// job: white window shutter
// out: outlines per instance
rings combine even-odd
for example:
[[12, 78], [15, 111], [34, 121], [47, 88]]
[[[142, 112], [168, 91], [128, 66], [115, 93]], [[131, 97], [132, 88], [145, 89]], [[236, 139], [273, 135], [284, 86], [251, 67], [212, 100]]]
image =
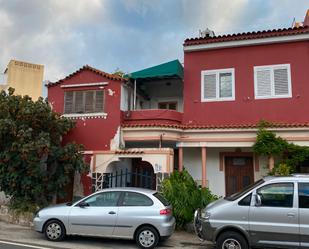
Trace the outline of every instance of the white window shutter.
[[208, 74], [204, 75], [204, 99], [215, 99], [216, 97], [216, 74]]
[[288, 73], [288, 69], [286, 68], [277, 68], [279, 69], [274, 69], [274, 92], [276, 96], [279, 95], [287, 95], [289, 94], [289, 90]]
[[271, 96], [271, 70], [267, 69], [260, 69], [256, 71], [256, 85], [257, 89], [256, 90], [257, 97]]

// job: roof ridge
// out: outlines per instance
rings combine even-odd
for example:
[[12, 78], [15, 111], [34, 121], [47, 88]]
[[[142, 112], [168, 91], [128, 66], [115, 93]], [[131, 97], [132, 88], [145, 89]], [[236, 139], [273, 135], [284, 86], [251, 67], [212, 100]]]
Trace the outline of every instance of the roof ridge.
[[185, 39], [183, 46], [184, 45], [185, 46], [198, 44], [205, 43], [212, 43], [226, 41], [230, 41], [235, 39], [239, 39], [247, 36], [251, 36], [253, 37], [248, 37], [245, 39], [263, 38], [265, 37], [276, 36], [291, 35], [289, 34], [295, 35], [305, 33], [309, 33], [309, 26], [303, 26], [301, 27], [285, 28], [271, 29], [267, 30], [263, 30], [244, 32], [228, 34], [224, 34], [216, 36], [210, 37], [199, 37], [189, 38]]
[[[137, 128], [142, 127], [163, 127], [168, 128], [185, 129], [183, 130], [190, 129], [223, 129], [252, 128], [258, 128], [259, 124], [258, 123], [236, 124], [223, 124], [219, 125], [211, 124], [206, 125], [200, 124], [166, 124], [146, 123], [147, 124], [139, 123], [141, 124], [136, 123], [132, 124], [133, 123], [123, 123], [121, 126], [125, 128], [135, 127]], [[267, 127], [270, 128], [286, 128], [309, 127], [309, 122], [295, 122], [291, 123], [277, 122], [273, 122]]]
[[89, 70], [102, 76], [107, 78], [111, 80], [122, 81], [126, 81], [128, 80], [120, 76], [113, 74], [107, 73], [101, 70], [95, 68], [87, 64], [78, 69], [74, 72], [55, 82], [50, 82], [45, 85], [48, 87], [49, 87], [57, 85], [79, 73], [84, 70]]

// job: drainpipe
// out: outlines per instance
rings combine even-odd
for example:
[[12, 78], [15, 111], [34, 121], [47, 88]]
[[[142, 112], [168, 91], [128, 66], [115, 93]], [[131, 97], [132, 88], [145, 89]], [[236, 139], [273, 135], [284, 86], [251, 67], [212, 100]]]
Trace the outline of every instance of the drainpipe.
[[159, 147], [160, 148], [162, 148], [163, 137], [165, 134], [166, 133], [162, 133], [161, 135], [160, 133]]

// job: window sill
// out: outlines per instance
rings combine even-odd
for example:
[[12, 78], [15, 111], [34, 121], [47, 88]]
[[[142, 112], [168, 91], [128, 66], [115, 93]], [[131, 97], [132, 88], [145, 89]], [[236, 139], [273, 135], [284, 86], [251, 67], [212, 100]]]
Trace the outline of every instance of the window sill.
[[103, 113], [76, 113], [68, 114], [64, 114], [61, 116], [71, 119], [94, 119], [101, 118], [106, 119], [107, 117], [107, 113], [101, 112]]
[[257, 100], [268, 99], [281, 99], [288, 98], [292, 98], [292, 95], [279, 95], [277, 96], [265, 96], [261, 97], [255, 96], [256, 101]]
[[201, 99], [201, 102], [216, 102], [231, 101], [235, 101], [235, 98], [218, 98], [216, 99]]

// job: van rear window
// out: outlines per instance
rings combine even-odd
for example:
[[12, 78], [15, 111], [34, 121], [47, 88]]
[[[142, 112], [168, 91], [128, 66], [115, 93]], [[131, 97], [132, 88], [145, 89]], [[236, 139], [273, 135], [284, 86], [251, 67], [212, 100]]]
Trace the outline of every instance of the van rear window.
[[168, 202], [169, 201], [165, 199], [165, 197], [157, 192], [154, 194], [153, 194], [164, 206], [168, 206], [171, 204]]

